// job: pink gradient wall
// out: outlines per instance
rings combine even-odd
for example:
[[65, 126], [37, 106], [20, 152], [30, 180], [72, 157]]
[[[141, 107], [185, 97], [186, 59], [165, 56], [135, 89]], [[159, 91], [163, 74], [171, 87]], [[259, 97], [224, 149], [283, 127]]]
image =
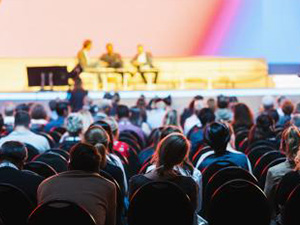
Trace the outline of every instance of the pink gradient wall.
[[94, 47], [91, 53], [94, 57], [104, 52], [105, 42], [113, 42], [117, 51], [126, 56], [132, 56], [135, 52], [136, 43], [141, 43], [156, 56], [188, 56], [198, 54], [199, 44], [209, 29], [208, 23], [213, 17], [220, 0], [105, 0], [2, 0], [0, 7], [0, 57], [66, 57], [75, 56], [84, 39], [89, 38], [94, 41]]

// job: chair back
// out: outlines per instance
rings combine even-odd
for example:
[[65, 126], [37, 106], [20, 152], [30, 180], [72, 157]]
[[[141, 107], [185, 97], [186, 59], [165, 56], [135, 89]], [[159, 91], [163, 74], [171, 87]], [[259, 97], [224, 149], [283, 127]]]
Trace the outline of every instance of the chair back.
[[28, 197], [23, 191], [16, 187], [12, 185], [8, 184], [0, 184], [0, 216], [3, 222], [3, 224], [8, 225], [26, 225], [27, 218], [30, 214], [33, 209], [34, 208], [32, 203]]
[[159, 181], [161, 182], [151, 182], [143, 186], [135, 192], [131, 199], [129, 207], [128, 216], [128, 223], [131, 225], [164, 225], [168, 224], [185, 225], [192, 225], [194, 212], [188, 196], [182, 191], [180, 187], [170, 182], [164, 181], [165, 182]]
[[74, 203], [68, 201], [60, 200], [53, 201], [47, 202], [38, 206], [31, 214], [28, 219], [28, 225], [50, 225], [59, 224], [86, 225], [96, 225], [95, 221], [90, 213], [80, 206]]
[[285, 225], [298, 225], [299, 223], [299, 211], [300, 193], [300, 183], [298, 186], [294, 188], [294, 189], [289, 196], [284, 206], [282, 216], [282, 224]]
[[51, 166], [46, 163], [38, 161], [31, 161], [33, 162], [29, 162], [24, 165], [24, 170], [28, 170], [34, 172], [39, 175], [45, 178], [47, 178], [51, 176], [56, 175], [57, 173]]
[[270, 211], [268, 200], [262, 190], [256, 185], [251, 182], [245, 180], [237, 179], [225, 183], [215, 191], [212, 197], [210, 202], [210, 206], [208, 212], [208, 221], [210, 225], [222, 225], [226, 224], [235, 225], [269, 225], [271, 216]]
[[33, 146], [29, 144], [25, 143], [25, 145], [27, 149], [28, 155], [27, 162], [30, 162], [33, 158], [39, 154], [39, 150], [37, 149]]
[[52, 152], [46, 152], [44, 153], [39, 155], [35, 157], [32, 161], [37, 161], [46, 163], [51, 166], [51, 167], [55, 169], [56, 172], [60, 173], [68, 170], [68, 161], [62, 156], [58, 153]]
[[69, 161], [70, 157], [69, 151], [68, 153], [66, 150], [65, 150], [57, 148], [53, 148], [49, 150], [46, 152], [51, 152], [56, 153], [60, 155], [65, 158], [65, 160]]

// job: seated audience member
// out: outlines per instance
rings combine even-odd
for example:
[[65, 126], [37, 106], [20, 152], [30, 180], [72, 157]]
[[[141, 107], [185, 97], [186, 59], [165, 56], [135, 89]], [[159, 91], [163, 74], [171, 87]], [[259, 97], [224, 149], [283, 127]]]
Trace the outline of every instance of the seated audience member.
[[260, 111], [261, 111], [261, 113], [267, 112], [272, 109], [274, 109], [275, 105], [275, 100], [273, 96], [264, 96], [262, 99], [262, 103]]
[[7, 135], [9, 131], [8, 132], [6, 125], [5, 127], [4, 120], [2, 114], [0, 114], [0, 138]]
[[31, 121], [31, 130], [36, 131], [42, 131], [44, 130], [44, 126], [48, 123], [47, 117], [47, 113], [43, 105], [39, 104], [35, 104], [31, 107], [30, 111]]
[[194, 180], [190, 177], [186, 176], [182, 176], [174, 167], [182, 165], [187, 158], [189, 153], [189, 144], [187, 139], [183, 135], [178, 133], [174, 133], [167, 136], [162, 140], [160, 141], [155, 154], [155, 158], [156, 168], [150, 172], [143, 175], [139, 175], [133, 176], [130, 180], [130, 196], [132, 196], [139, 188], [148, 183], [154, 181], [168, 181], [174, 183], [180, 187], [189, 197], [194, 210], [196, 211], [198, 207], [198, 186]]
[[284, 116], [284, 114], [282, 110], [282, 106], [285, 100], [287, 100], [287, 97], [285, 96], [280, 96], [276, 99], [277, 103], [277, 106], [276, 111], [277, 111], [279, 116], [282, 117], [280, 116]]
[[238, 103], [234, 105], [233, 110], [233, 118], [232, 125], [234, 130], [236, 131], [236, 130], [241, 128], [243, 129], [250, 130], [254, 123], [253, 118], [253, 114], [247, 105], [243, 103]]
[[163, 126], [173, 125], [174, 126], [179, 126], [179, 122], [177, 110], [172, 109], [170, 110], [166, 113], [164, 118], [163, 121]]
[[64, 172], [49, 178], [40, 184], [37, 195], [39, 204], [53, 200], [65, 200], [74, 202], [83, 207], [94, 217], [97, 225], [115, 225], [116, 213], [116, 188], [114, 184], [103, 177], [99, 174], [100, 164], [102, 159], [96, 148], [94, 146], [87, 144], [80, 143], [71, 148], [70, 156], [69, 171]]
[[111, 101], [106, 99], [105, 99], [101, 100], [101, 101], [98, 106], [98, 110], [95, 116], [94, 115], [94, 120], [96, 121], [105, 119], [106, 118], [110, 115], [110, 111], [112, 106], [111, 105]]
[[117, 108], [117, 116], [119, 128], [119, 132], [125, 131], [127, 130], [135, 132], [140, 138], [140, 139], [144, 141], [145, 139], [144, 133], [141, 128], [136, 126], [131, 123], [129, 119], [130, 117], [130, 112], [129, 108], [125, 105], [119, 105]]
[[57, 100], [51, 100], [50, 102], [49, 100], [48, 106], [49, 104], [50, 114], [50, 121], [55, 120], [58, 118], [57, 111], [56, 113]]
[[267, 111], [267, 113], [274, 121], [275, 128], [278, 124], [279, 118], [280, 118], [277, 110], [275, 109], [271, 109]]
[[291, 121], [292, 116], [291, 116], [294, 110], [294, 104], [289, 100], [285, 100], [282, 104], [282, 110], [283, 114], [284, 115], [280, 116], [278, 124], [279, 126], [283, 126], [287, 123]]
[[277, 185], [283, 176], [294, 169], [295, 165], [294, 161], [297, 154], [299, 148], [300, 138], [300, 133], [297, 127], [293, 126], [290, 126], [284, 130], [282, 134], [281, 145], [281, 151], [283, 151], [286, 155], [286, 161], [270, 168], [267, 173], [265, 187], [264, 186], [264, 191], [266, 195], [271, 202], [273, 202], [274, 198], [274, 196]]
[[57, 101], [56, 112], [58, 116], [59, 117], [55, 120], [50, 121], [45, 127], [45, 131], [47, 132], [51, 131], [52, 128], [55, 128], [64, 127], [65, 123], [65, 120], [69, 114], [70, 110], [70, 108], [68, 102], [63, 101], [59, 101], [58, 103]]
[[0, 149], [0, 183], [4, 183], [13, 185], [17, 187], [23, 191], [29, 197], [33, 204], [37, 204], [36, 194], [37, 196], [37, 190], [39, 185], [43, 180], [43, 178], [36, 174], [30, 173], [31, 172], [22, 171], [25, 162], [27, 158], [27, 151], [26, 147], [22, 143], [15, 141], [6, 141]]
[[253, 126], [252, 127], [249, 133], [248, 138], [249, 144], [251, 144], [255, 142], [255, 141], [264, 140], [268, 141], [272, 143], [277, 144], [274, 121], [269, 114], [264, 113], [260, 115], [259, 115], [256, 120], [256, 124]]
[[83, 126], [82, 131], [82, 133], [86, 132], [90, 126], [90, 125], [94, 123], [94, 119], [90, 111], [86, 109], [83, 109], [78, 112], [81, 115], [82, 119]]
[[31, 145], [41, 152], [43, 152], [50, 149], [49, 143], [45, 137], [38, 135], [30, 131], [30, 127], [31, 119], [29, 113], [24, 111], [17, 111], [15, 115], [15, 122], [14, 131], [12, 132], [7, 136], [0, 139], [0, 146], [2, 146], [4, 142], [11, 141], [17, 141]]
[[207, 107], [209, 108], [214, 112], [215, 112], [217, 107], [216, 104], [215, 99], [213, 98], [209, 98], [207, 101]]
[[229, 98], [221, 95], [222, 96], [218, 96], [217, 101], [217, 107], [218, 107], [215, 112], [216, 117], [216, 121], [231, 121], [233, 117], [233, 115], [231, 109], [229, 107]]
[[291, 123], [297, 127], [298, 127], [299, 130], [300, 128], [300, 114], [296, 114], [294, 115], [293, 116], [291, 122]]
[[30, 110], [30, 106], [34, 103], [28, 103], [30, 104], [24, 103], [20, 103], [22, 104], [17, 105], [15, 109], [15, 112], [22, 111], [28, 112], [28, 114]]
[[189, 131], [193, 126], [198, 124], [201, 123], [196, 115], [196, 111], [197, 111], [201, 110], [204, 106], [203, 97], [199, 95], [196, 95], [190, 103], [188, 108], [185, 108], [183, 112], [180, 117], [180, 123], [181, 125], [184, 129], [184, 134], [187, 135]]
[[213, 163], [220, 161], [228, 161], [238, 166], [251, 172], [251, 166], [249, 161], [246, 155], [240, 152], [227, 148], [230, 141], [231, 136], [229, 128], [225, 124], [218, 122], [214, 122], [208, 125], [207, 125], [204, 131], [204, 140], [214, 151], [210, 151], [202, 156], [197, 163], [197, 167], [201, 172], [205, 168]]
[[201, 123], [201, 126], [199, 126], [192, 128], [192, 129], [188, 135], [188, 137], [191, 142], [192, 147], [191, 148], [191, 152], [192, 154], [196, 152], [197, 151], [199, 146], [204, 143], [204, 138], [203, 133], [206, 126], [208, 124], [215, 121], [215, 115], [211, 109], [209, 108], [204, 108], [197, 112], [197, 116], [199, 119]]
[[149, 102], [149, 106], [147, 112], [147, 122], [152, 130], [153, 129], [163, 126], [163, 120], [168, 110], [168, 108], [163, 99], [159, 98], [155, 99], [153, 99], [153, 100]]
[[[84, 135], [84, 142], [92, 145], [96, 147], [98, 150], [103, 159], [102, 160], [101, 169], [108, 173], [117, 181], [124, 193], [127, 193], [127, 183], [126, 176], [123, 165], [122, 164], [119, 158], [115, 155], [109, 152], [110, 138], [106, 131], [100, 126], [96, 125], [95, 126], [91, 126], [86, 132]], [[104, 147], [103, 149], [101, 145], [105, 146]]]
[[72, 110], [72, 112], [77, 112], [82, 109], [84, 104], [84, 100], [88, 94], [88, 91], [84, 90], [83, 85], [81, 79], [76, 79], [75, 82], [73, 90], [68, 93], [68, 100], [70, 104], [70, 106]]
[[115, 52], [114, 51], [113, 45], [112, 43], [108, 43], [106, 46], [106, 48], [107, 52], [100, 57], [100, 59], [101, 61], [106, 63], [106, 67], [111, 68], [122, 68], [123, 66], [123, 62], [120, 54]]
[[67, 131], [62, 137], [60, 141], [60, 148], [65, 149], [63, 150], [69, 151], [75, 144], [79, 143], [82, 139], [82, 135], [83, 123], [82, 116], [78, 113], [72, 113], [67, 117], [66, 122], [66, 127]]
[[4, 110], [4, 123], [7, 127], [11, 127], [10, 131], [13, 128], [14, 124], [14, 119], [15, 105], [12, 103], [7, 103], [6, 105], [5, 103]]
[[112, 100], [111, 101], [111, 108], [109, 112], [109, 116], [116, 116], [117, 114], [117, 109], [119, 104], [121, 100], [120, 94], [117, 92], [112, 95], [110, 93], [106, 93], [108, 94], [108, 98], [107, 99], [104, 95], [104, 99]]
[[130, 122], [134, 125], [142, 129], [145, 135], [146, 133], [147, 137], [151, 132], [151, 130], [149, 124], [147, 123], [147, 119], [146, 112], [142, 111], [140, 108], [136, 107], [131, 107], [130, 110]]

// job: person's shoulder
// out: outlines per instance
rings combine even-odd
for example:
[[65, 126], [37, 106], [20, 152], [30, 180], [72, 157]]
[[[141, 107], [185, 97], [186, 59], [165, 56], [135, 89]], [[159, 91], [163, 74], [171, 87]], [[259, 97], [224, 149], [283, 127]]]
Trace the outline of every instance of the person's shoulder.
[[278, 173], [281, 173], [284, 169], [285, 171], [286, 165], [285, 167], [286, 162], [287, 161], [283, 162], [271, 167], [270, 169], [269, 167], [268, 173], [274, 175]]

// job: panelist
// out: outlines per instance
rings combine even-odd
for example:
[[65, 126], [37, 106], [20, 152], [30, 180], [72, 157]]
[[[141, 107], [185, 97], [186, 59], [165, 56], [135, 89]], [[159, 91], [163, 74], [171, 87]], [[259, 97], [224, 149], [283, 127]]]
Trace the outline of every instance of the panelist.
[[138, 45], [137, 48], [137, 53], [131, 61], [132, 64], [136, 67], [142, 78], [145, 84], [147, 84], [147, 81], [145, 77], [145, 73], [150, 72], [155, 74], [154, 83], [157, 83], [158, 73], [158, 71], [154, 70], [151, 71], [151, 69], [155, 69], [154, 68], [152, 61], [152, 54], [149, 52], [144, 51], [144, 47], [142, 45]]
[[100, 60], [106, 64], [108, 68], [122, 68], [123, 66], [123, 62], [120, 54], [115, 52], [114, 51], [113, 45], [112, 43], [108, 43], [106, 46], [106, 48], [107, 52], [100, 57]]
[[80, 66], [81, 66], [83, 70], [88, 67], [92, 66], [91, 61], [89, 55], [89, 53], [92, 47], [92, 41], [90, 40], [85, 40], [82, 47], [78, 53], [77, 56], [78, 62]]

